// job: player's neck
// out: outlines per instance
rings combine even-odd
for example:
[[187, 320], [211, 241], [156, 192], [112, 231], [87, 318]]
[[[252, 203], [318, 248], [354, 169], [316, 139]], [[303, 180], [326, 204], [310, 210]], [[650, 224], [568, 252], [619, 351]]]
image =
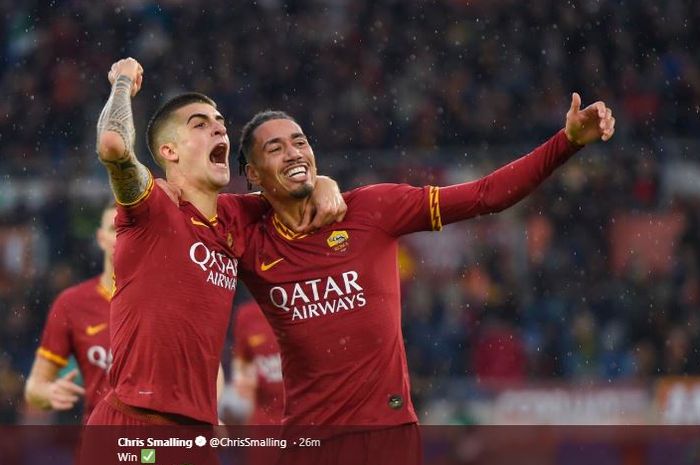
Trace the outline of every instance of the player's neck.
[[166, 171], [167, 181], [179, 189], [181, 193], [181, 199], [190, 203], [206, 218], [213, 218], [217, 213], [217, 201], [219, 189], [215, 189], [210, 185], [184, 176], [179, 170], [172, 170]]
[[[198, 185], [183, 177], [179, 176], [173, 176], [172, 183], [181, 190], [181, 199], [190, 203], [206, 218], [211, 218], [217, 214], [217, 204], [218, 190], [213, 189], [209, 186], [203, 185]], [[172, 180], [168, 179], [169, 183]]]
[[182, 199], [190, 203], [206, 218], [213, 218], [217, 213], [217, 202], [218, 192], [204, 191], [189, 189], [191, 190], [182, 189]]
[[304, 217], [305, 208], [311, 208], [309, 198], [299, 199], [287, 199], [283, 200], [267, 197], [267, 198], [280, 221], [285, 225], [291, 229], [294, 229], [301, 224]]

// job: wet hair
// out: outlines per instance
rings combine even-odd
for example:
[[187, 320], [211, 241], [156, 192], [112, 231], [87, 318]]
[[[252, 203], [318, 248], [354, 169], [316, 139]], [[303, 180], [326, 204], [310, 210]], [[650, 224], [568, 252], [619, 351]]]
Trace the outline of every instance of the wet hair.
[[164, 169], [164, 164], [162, 159], [159, 154], [159, 147], [156, 140], [158, 134], [173, 113], [184, 106], [194, 103], [201, 103], [208, 104], [216, 108], [216, 103], [210, 98], [203, 94], [195, 92], [189, 92], [176, 96], [169, 100], [158, 109], [151, 118], [147, 126], [146, 135], [148, 148], [155, 162]]
[[238, 156], [239, 168], [239, 174], [244, 174], [246, 165], [250, 157], [253, 145], [253, 134], [257, 128], [266, 122], [271, 120], [282, 119], [290, 120], [296, 123], [296, 120], [284, 111], [270, 110], [265, 110], [254, 115], [252, 119], [247, 122], [242, 129], [239, 144]]

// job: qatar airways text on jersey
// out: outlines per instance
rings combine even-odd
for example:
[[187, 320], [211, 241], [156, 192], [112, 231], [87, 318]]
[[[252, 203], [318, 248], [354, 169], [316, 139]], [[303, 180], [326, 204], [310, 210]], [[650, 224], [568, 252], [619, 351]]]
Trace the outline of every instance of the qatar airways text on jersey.
[[268, 294], [271, 304], [277, 308], [291, 314], [292, 320], [306, 319], [329, 315], [361, 308], [367, 304], [363, 288], [359, 282], [358, 271], [345, 271], [338, 277], [329, 276], [271, 287]]

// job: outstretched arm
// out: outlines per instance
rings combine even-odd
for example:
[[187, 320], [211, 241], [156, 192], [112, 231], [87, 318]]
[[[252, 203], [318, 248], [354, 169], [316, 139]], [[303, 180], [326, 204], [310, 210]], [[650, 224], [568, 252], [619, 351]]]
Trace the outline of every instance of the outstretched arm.
[[129, 205], [139, 200], [152, 182], [150, 173], [146, 167], [137, 160], [134, 149], [135, 131], [131, 106], [131, 98], [137, 94], [141, 87], [143, 76], [143, 70], [140, 64], [132, 58], [126, 58], [114, 63], [108, 74], [108, 78], [112, 88], [110, 95], [100, 115], [97, 126], [97, 149], [99, 158], [109, 172], [111, 186], [116, 199], [120, 204]]
[[513, 205], [528, 195], [538, 186], [559, 166], [585, 145], [599, 140], [608, 141], [614, 133], [615, 120], [612, 116], [612, 111], [602, 102], [597, 102], [581, 110], [581, 100], [579, 94], [573, 93], [571, 106], [566, 116], [565, 128], [533, 151], [478, 180], [439, 189], [439, 208], [442, 225], [484, 214], [498, 212]]

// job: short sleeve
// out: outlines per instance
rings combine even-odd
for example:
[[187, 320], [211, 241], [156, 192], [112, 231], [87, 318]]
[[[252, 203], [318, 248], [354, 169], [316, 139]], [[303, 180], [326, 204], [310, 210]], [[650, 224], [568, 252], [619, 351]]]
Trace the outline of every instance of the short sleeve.
[[71, 336], [71, 325], [68, 315], [69, 308], [65, 293], [62, 293], [54, 302], [48, 314], [42, 336], [41, 343], [36, 354], [62, 367], [67, 365], [69, 357], [72, 351]]
[[177, 204], [155, 183], [153, 178], [151, 177], [148, 188], [141, 197], [140, 199], [128, 205], [117, 203], [117, 215], [115, 221], [115, 227], [120, 228], [137, 226], [141, 224], [144, 224], [156, 214], [160, 208], [164, 207], [168, 202], [174, 206]]
[[404, 184], [377, 184], [356, 189], [350, 192], [345, 199], [348, 205], [352, 205], [352, 210], [359, 212], [360, 220], [376, 226], [393, 236], [397, 236], [419, 231], [440, 230], [442, 226], [439, 207], [439, 190], [433, 186], [417, 187]]

